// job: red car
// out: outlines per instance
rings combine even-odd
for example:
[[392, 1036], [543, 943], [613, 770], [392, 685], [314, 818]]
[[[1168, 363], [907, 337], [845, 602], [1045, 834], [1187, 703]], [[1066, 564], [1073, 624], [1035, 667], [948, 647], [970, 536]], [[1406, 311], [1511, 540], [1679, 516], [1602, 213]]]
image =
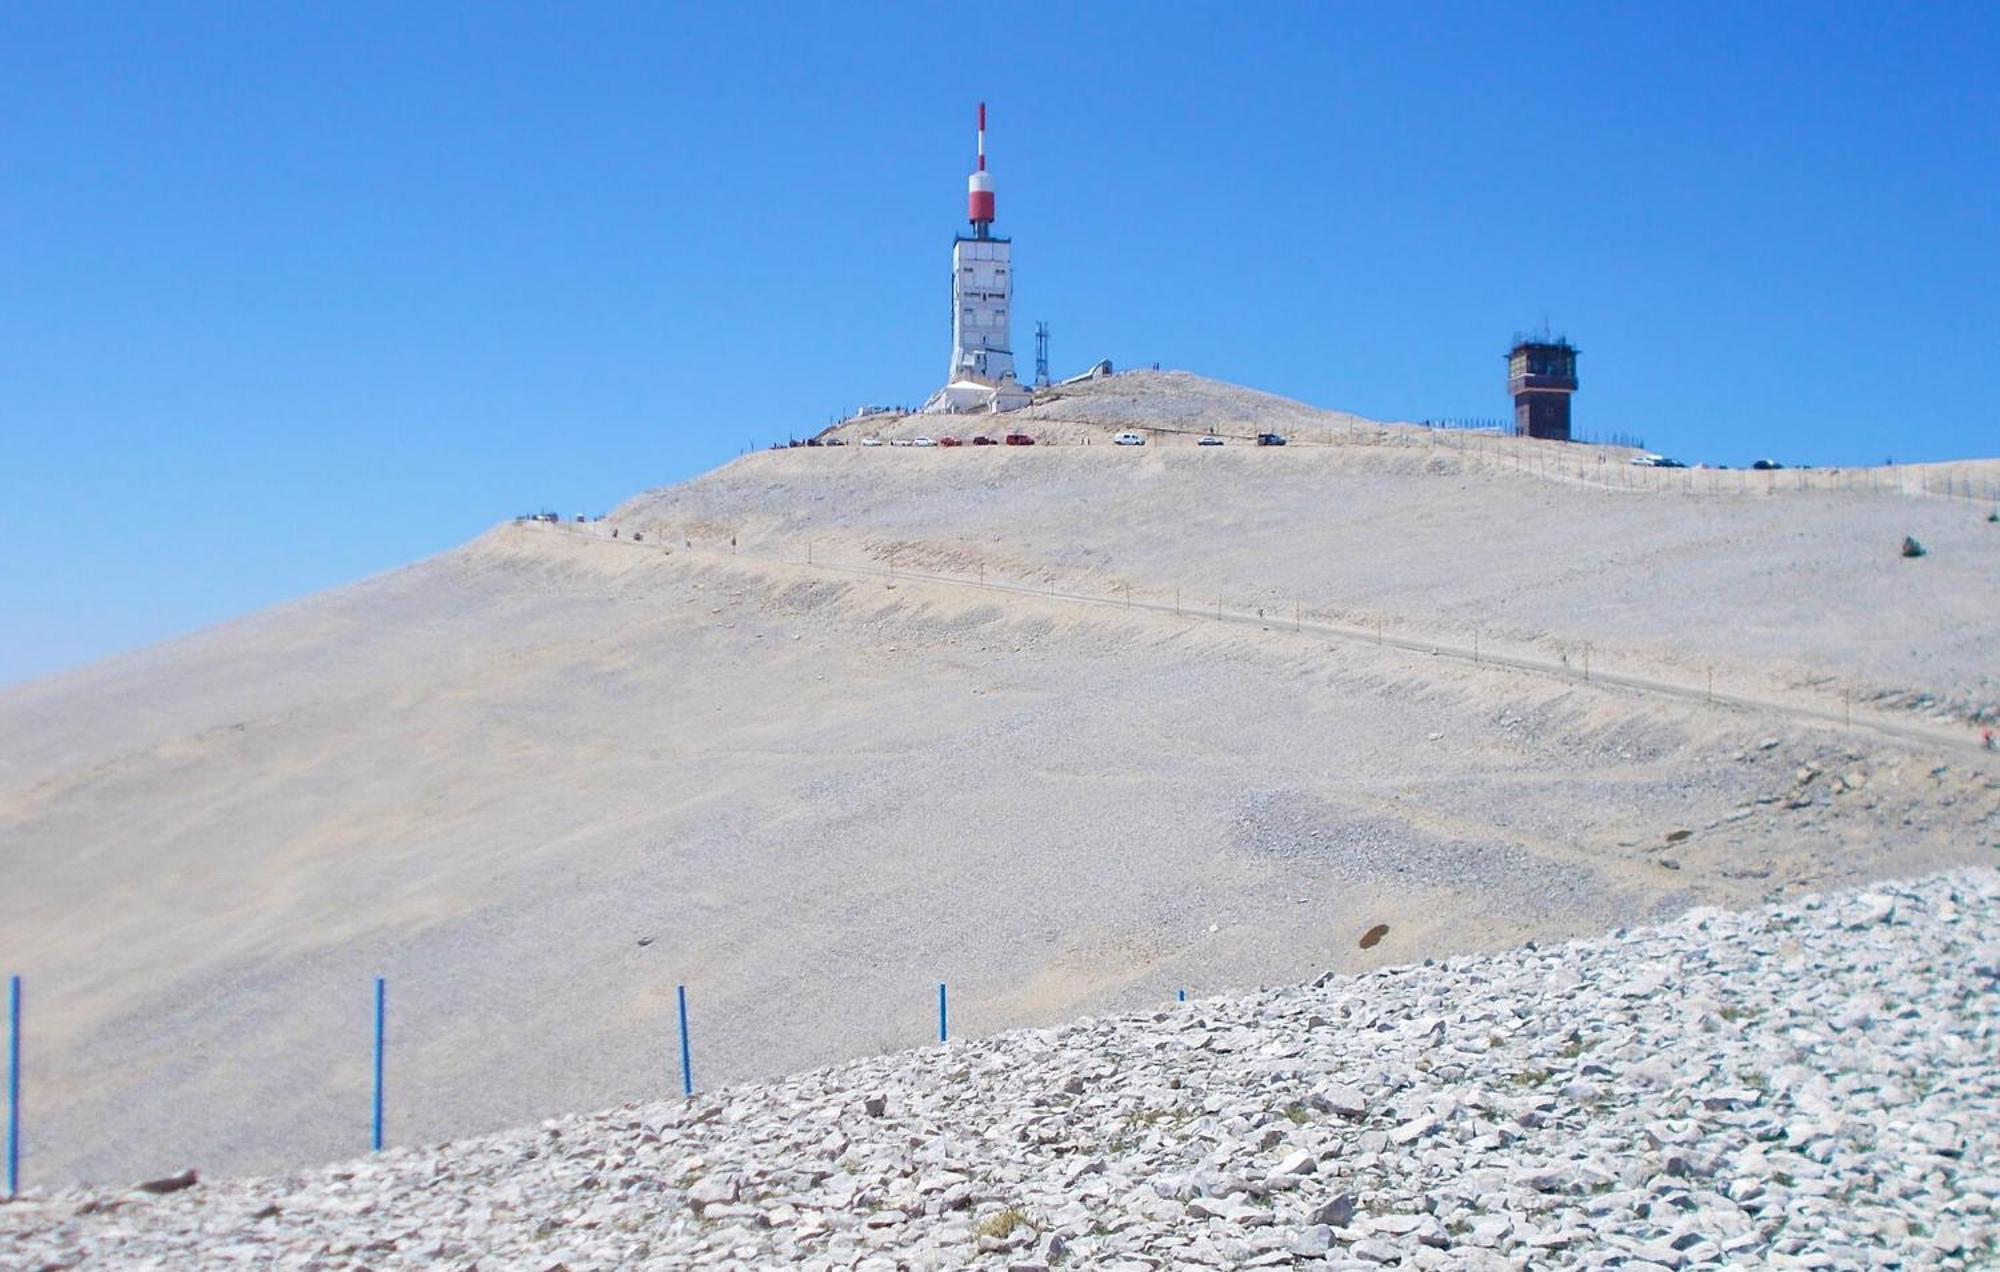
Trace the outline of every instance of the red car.
[[1034, 438], [1026, 434], [1015, 432], [1006, 435], [1004, 440], [1006, 445], [1015, 446], [1029, 446], [1035, 444]]
[[964, 444], [954, 436], [947, 435], [937, 439], [937, 445], [941, 447], [957, 447]]

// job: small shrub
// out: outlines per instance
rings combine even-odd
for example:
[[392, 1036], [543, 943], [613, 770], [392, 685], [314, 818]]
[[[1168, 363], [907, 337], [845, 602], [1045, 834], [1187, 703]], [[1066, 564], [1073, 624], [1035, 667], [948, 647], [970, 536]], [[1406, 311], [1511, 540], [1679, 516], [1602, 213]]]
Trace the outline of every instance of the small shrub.
[[986, 1218], [977, 1227], [978, 1235], [1003, 1240], [1009, 1237], [1020, 1227], [1034, 1227], [1027, 1216], [1017, 1207], [1008, 1207]]

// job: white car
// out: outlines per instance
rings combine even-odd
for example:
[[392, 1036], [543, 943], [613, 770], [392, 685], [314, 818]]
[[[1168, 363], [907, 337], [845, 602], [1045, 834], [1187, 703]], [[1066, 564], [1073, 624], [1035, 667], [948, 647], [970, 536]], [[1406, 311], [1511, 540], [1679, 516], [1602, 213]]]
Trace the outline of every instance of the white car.
[[861, 439], [859, 444], [864, 447], [881, 447], [883, 443], [880, 438], [872, 436], [866, 436]]
[[913, 440], [912, 445], [919, 447], [935, 447], [937, 444], [935, 440], [927, 436], [918, 436]]
[[1198, 441], [1196, 445], [1205, 447], [1212, 446], [1221, 446], [1225, 444], [1222, 438], [1213, 434], [1203, 435]]
[[1117, 434], [1113, 437], [1114, 444], [1124, 446], [1141, 446], [1145, 444], [1145, 439], [1141, 433], [1130, 431], [1124, 431]]

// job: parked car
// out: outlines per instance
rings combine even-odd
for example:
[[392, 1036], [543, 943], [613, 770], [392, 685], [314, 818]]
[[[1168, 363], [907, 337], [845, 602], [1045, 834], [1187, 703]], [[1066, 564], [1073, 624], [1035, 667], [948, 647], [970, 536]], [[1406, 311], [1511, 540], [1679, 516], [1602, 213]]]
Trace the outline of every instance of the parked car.
[[984, 435], [975, 435], [971, 440], [972, 446], [987, 446], [999, 444], [993, 439]]
[[1124, 446], [1142, 446], [1146, 443], [1142, 434], [1130, 430], [1117, 433], [1113, 438], [1114, 444]]
[[1219, 436], [1212, 434], [1202, 436], [1198, 441], [1196, 445], [1207, 447], [1224, 445], [1224, 440]]
[[947, 435], [937, 439], [937, 445], [941, 447], [960, 447], [963, 443], [956, 436]]
[[1671, 458], [1663, 457], [1658, 459], [1654, 466], [1659, 468], [1680, 469], [1684, 469], [1688, 466], [1683, 462]]
[[1283, 446], [1287, 444], [1287, 439], [1281, 434], [1266, 432], [1257, 435], [1256, 444], [1261, 447], [1266, 446]]
[[893, 447], [908, 447], [914, 445], [910, 438], [895, 438], [890, 440], [889, 445]]
[[935, 447], [938, 443], [928, 436], [920, 435], [913, 440], [911, 444], [916, 447]]
[[1757, 471], [1773, 471], [1785, 468], [1784, 464], [1776, 460], [1760, 458], [1754, 461], [1750, 468]]
[[1004, 439], [1004, 444], [1011, 446], [1031, 446], [1035, 444], [1035, 440], [1028, 434], [1016, 432], [1009, 432]]
[[1650, 453], [1643, 453], [1633, 457], [1629, 462], [1632, 466], [1649, 467], [1656, 467], [1660, 465], [1665, 457]]
[[842, 439], [838, 438], [826, 438], [823, 444], [828, 447], [845, 447], [848, 443]]
[[864, 447], [879, 447], [883, 445], [881, 439], [871, 436], [861, 438], [860, 445]]

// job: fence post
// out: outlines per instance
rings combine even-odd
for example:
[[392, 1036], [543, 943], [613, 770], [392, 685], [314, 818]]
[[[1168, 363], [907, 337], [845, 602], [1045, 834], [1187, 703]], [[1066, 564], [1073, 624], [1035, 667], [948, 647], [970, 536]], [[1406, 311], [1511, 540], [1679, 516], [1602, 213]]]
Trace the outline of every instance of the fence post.
[[19, 1195], [20, 1114], [22, 987], [20, 975], [14, 975], [10, 977], [9, 1010], [8, 1107], [7, 1144], [7, 1184], [9, 1198]]
[[677, 1006], [682, 1082], [684, 1096], [691, 1096], [693, 1092], [686, 989], [684, 985], [678, 985], [677, 990]]
[[1183, 988], [1177, 990], [1177, 1002], [1181, 1003], [1185, 1003], [1186, 999], [1186, 990]]
[[384, 1133], [385, 978], [376, 977], [374, 988], [373, 1123], [372, 1140], [373, 1150], [379, 1152], [383, 1147]]
[[947, 1018], [947, 985], [943, 982], [939, 982], [937, 989], [938, 1011], [938, 1032], [940, 1045], [946, 1043], [948, 1039]]

